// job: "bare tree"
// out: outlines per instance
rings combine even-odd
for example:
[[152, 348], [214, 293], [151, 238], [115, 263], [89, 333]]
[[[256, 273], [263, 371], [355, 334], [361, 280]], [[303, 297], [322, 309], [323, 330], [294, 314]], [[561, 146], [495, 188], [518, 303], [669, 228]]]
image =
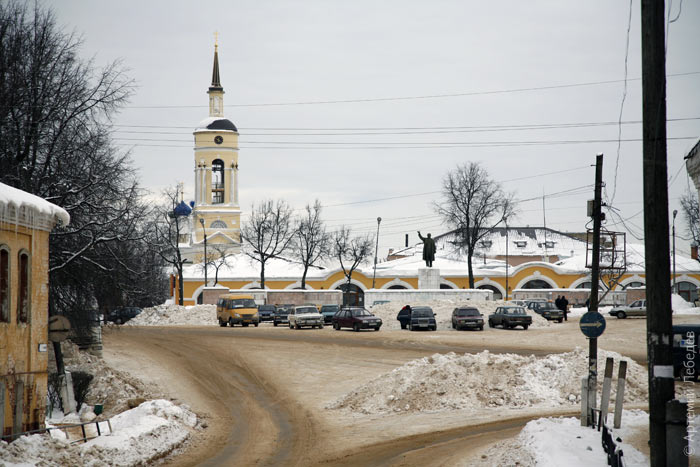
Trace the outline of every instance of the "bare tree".
[[261, 288], [265, 288], [265, 266], [267, 261], [278, 256], [288, 248], [294, 236], [294, 231], [292, 227], [292, 210], [284, 200], [267, 200], [260, 203], [257, 207], [252, 204], [250, 219], [242, 226], [241, 237], [248, 244], [249, 248], [243, 248], [244, 253], [259, 263], [261, 267], [260, 276]]
[[695, 245], [700, 245], [700, 207], [697, 195], [694, 191], [688, 190], [681, 197], [681, 209], [686, 221], [686, 231]]
[[344, 288], [344, 293], [345, 297], [344, 302], [347, 303], [347, 293], [349, 292], [353, 271], [368, 258], [372, 256], [374, 239], [369, 233], [363, 236], [351, 236], [351, 231], [349, 227], [343, 226], [333, 234], [333, 254], [339, 261], [347, 282]]
[[505, 192], [499, 183], [491, 179], [486, 170], [478, 163], [470, 162], [464, 165], [460, 165], [444, 177], [442, 190], [444, 201], [435, 205], [438, 211], [446, 222], [455, 228], [459, 241], [460, 246], [466, 249], [468, 260], [469, 288], [474, 288], [474, 278], [472, 261], [478, 242], [492, 232], [505, 218], [513, 216], [514, 212], [513, 194]]
[[298, 219], [293, 246], [294, 251], [300, 260], [304, 268], [301, 283], [301, 288], [305, 289], [307, 272], [309, 268], [329, 254], [330, 238], [321, 219], [321, 214], [322, 206], [317, 199], [313, 206], [307, 204], [305, 214]]
[[[228, 245], [222, 244], [210, 244], [209, 247], [216, 251], [214, 255], [209, 256], [208, 260], [207, 267], [213, 267], [215, 274], [215, 279], [214, 286], [218, 284], [218, 277], [220, 269], [225, 266], [228, 267], [232, 256]], [[203, 271], [204, 266], [202, 266]]]
[[171, 265], [175, 269], [178, 279], [178, 293], [179, 297], [178, 304], [183, 305], [183, 296], [184, 292], [183, 281], [183, 272], [184, 264], [190, 261], [183, 257], [182, 252], [180, 247], [180, 243], [186, 233], [186, 229], [188, 221], [187, 217], [187, 213], [176, 210], [180, 196], [180, 187], [174, 187], [163, 190], [163, 194], [166, 199], [165, 203], [156, 210], [152, 224], [156, 245], [158, 249], [158, 253], [164, 261]]

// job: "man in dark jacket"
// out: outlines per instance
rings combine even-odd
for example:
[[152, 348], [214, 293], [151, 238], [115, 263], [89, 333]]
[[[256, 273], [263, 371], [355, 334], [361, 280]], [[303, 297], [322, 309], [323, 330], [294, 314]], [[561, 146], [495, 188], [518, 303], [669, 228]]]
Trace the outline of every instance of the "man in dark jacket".
[[427, 234], [427, 237], [423, 237], [418, 230], [418, 236], [423, 242], [423, 260], [426, 261], [426, 267], [432, 267], [432, 263], [435, 259], [436, 248], [434, 240], [431, 237], [430, 233]]
[[560, 309], [563, 311], [564, 315], [564, 320], [568, 322], [568, 307], [569, 303], [567, 299], [566, 299], [564, 295], [562, 295], [560, 301]]

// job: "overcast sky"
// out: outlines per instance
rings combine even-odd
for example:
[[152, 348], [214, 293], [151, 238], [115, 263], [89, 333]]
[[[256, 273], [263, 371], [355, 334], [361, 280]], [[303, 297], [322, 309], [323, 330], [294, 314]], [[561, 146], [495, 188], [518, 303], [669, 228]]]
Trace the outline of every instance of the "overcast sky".
[[[298, 209], [317, 198], [325, 205], [324, 216], [331, 229], [345, 223], [357, 232], [376, 231], [378, 215], [382, 217], [379, 240], [380, 254], [403, 245], [405, 232], [417, 243], [416, 229], [437, 235], [449, 230], [435, 214], [434, 202], [439, 202], [442, 179], [449, 170], [468, 161], [481, 162], [493, 178], [521, 200], [519, 217], [511, 225], [541, 225], [545, 222], [542, 195], [546, 196], [546, 226], [563, 231], [585, 231], [586, 200], [593, 197], [595, 153], [604, 152], [604, 178], [608, 197], [635, 236], [642, 236], [642, 147], [641, 140], [641, 123], [624, 123], [618, 160], [618, 121], [623, 97], [629, 1], [431, 1], [240, 1], [234, 2], [53, 0], [44, 3], [53, 8], [61, 25], [84, 36], [82, 55], [100, 65], [120, 58], [138, 87], [129, 105], [118, 115], [115, 142], [132, 153], [142, 184], [154, 193], [181, 180], [193, 198], [193, 128], [208, 115], [207, 89], [211, 81], [214, 34], [218, 30], [221, 83], [225, 91], [225, 115], [240, 128], [240, 198], [245, 217], [251, 205], [267, 197], [284, 199]], [[682, 158], [700, 134], [700, 64], [698, 60], [700, 2], [686, 1], [669, 31], [667, 69], [668, 76], [668, 119], [668, 146], [670, 211], [680, 208], [678, 198], [689, 185]], [[641, 121], [640, 1], [633, 0], [629, 42], [627, 91], [622, 122]], [[678, 15], [678, 0], [671, 5], [671, 19]], [[608, 228], [625, 230], [609, 217]]]

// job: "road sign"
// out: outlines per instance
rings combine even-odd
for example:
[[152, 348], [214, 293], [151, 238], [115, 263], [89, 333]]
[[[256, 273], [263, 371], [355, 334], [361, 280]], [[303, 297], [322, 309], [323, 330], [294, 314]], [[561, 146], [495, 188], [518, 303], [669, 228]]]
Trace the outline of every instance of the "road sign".
[[54, 315], [49, 317], [49, 340], [53, 342], [60, 342], [66, 340], [70, 331], [71, 326], [69, 320], [64, 316], [58, 315]]
[[602, 335], [606, 326], [605, 318], [599, 312], [591, 312], [589, 311], [580, 318], [580, 323], [579, 325], [582, 332], [587, 338], [596, 338]]

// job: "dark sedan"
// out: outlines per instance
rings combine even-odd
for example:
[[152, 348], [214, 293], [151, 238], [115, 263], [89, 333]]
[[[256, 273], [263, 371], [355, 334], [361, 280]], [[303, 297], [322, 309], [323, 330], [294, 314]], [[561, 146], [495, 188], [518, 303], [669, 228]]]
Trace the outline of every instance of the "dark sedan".
[[484, 330], [484, 320], [482, 315], [477, 308], [471, 307], [463, 307], [461, 308], [454, 308], [452, 315], [452, 328], [457, 330], [464, 329], [473, 329]]
[[434, 331], [437, 329], [435, 315], [431, 307], [425, 306], [416, 306], [411, 309], [410, 321], [408, 325], [409, 330], [414, 331], [414, 330], [425, 329]]
[[258, 305], [258, 310], [259, 322], [268, 321], [274, 321], [274, 317], [276, 309], [275, 305]]
[[564, 320], [564, 314], [562, 310], [558, 309], [554, 303], [548, 302], [532, 302], [528, 304], [528, 308], [534, 311], [539, 314], [543, 317], [548, 320], [555, 320], [560, 323]]
[[288, 324], [289, 320], [288, 318], [290, 307], [286, 305], [276, 306], [276, 307], [273, 319], [273, 326], [277, 326], [280, 324]]
[[105, 316], [105, 321], [109, 321], [113, 322], [117, 324], [122, 324], [137, 316], [142, 312], [141, 308], [135, 307], [122, 307], [114, 310], [109, 313]]
[[342, 309], [333, 316], [332, 322], [335, 330], [339, 330], [344, 327], [351, 328], [358, 333], [362, 329], [373, 329], [378, 332], [382, 324], [382, 320], [372, 314], [366, 309], [359, 307], [348, 307]]

